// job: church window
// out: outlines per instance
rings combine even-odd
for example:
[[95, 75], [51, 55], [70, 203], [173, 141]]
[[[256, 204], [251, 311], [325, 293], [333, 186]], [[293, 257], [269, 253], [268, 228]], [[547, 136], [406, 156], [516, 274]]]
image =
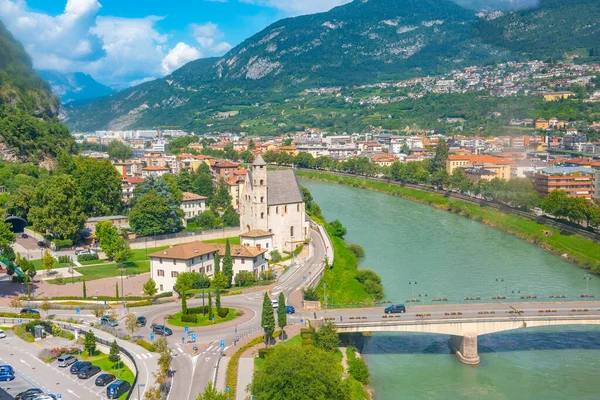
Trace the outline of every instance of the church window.
[[261, 203], [265, 202], [264, 201], [264, 197], [261, 197], [260, 200]]
[[300, 212], [300, 204], [297, 204], [297, 211]]
[[263, 180], [260, 180], [260, 184], [261, 186], [265, 183], [264, 182]]
[[278, 213], [278, 208], [277, 206], [275, 211], [277, 215], [279, 212]]
[[264, 212], [261, 212], [261, 219], [264, 219]]
[[294, 235], [294, 228], [292, 225], [290, 228], [290, 236], [293, 237]]

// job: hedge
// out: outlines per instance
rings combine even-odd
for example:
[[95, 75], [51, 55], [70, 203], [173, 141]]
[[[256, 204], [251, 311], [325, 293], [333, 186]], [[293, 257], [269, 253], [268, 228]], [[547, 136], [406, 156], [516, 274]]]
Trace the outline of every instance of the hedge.
[[259, 358], [263, 359], [271, 353], [274, 349], [272, 348], [262, 348], [258, 350], [258, 354]]
[[26, 333], [26, 329], [25, 325], [20, 325], [16, 326], [13, 331], [16, 336], [27, 342], [31, 342], [31, 343], [35, 342], [34, 337], [31, 333], [27, 332]]
[[94, 254], [81, 254], [77, 256], [77, 261], [80, 262], [90, 261], [99, 260], [99, 258], [98, 254]]
[[198, 320], [198, 318], [196, 314], [182, 314], [181, 317], [181, 321], [183, 322], [187, 322], [197, 324]]
[[156, 346], [153, 344], [142, 339], [138, 339], [140, 340], [136, 340], [135, 343], [147, 350], [153, 352], [157, 351], [156, 350]]
[[0, 312], [0, 317], [11, 318], [19, 318], [24, 319], [22, 318], [33, 319], [39, 319], [41, 318], [39, 314], [23, 314], [23, 315], [15, 313], [7, 312]]
[[62, 240], [58, 239], [53, 239], [52, 241], [54, 244], [56, 248], [61, 248], [72, 247], [73, 245], [73, 241], [70, 239], [66, 239]]
[[226, 386], [230, 388], [229, 397], [230, 399], [234, 399], [236, 396], [237, 383], [239, 363], [239, 359], [244, 352], [248, 349], [261, 343], [264, 341], [264, 337], [261, 335], [238, 349], [231, 358], [229, 362], [227, 367], [226, 378]]
[[67, 264], [72, 262], [72, 260], [71, 256], [63, 255], [65, 256], [59, 256], [58, 258], [58, 262], [62, 264]]
[[187, 309], [187, 314], [189, 315], [196, 314], [194, 315], [202, 314], [204, 314], [203, 315], [208, 313], [208, 306], [203, 306], [205, 307], [199, 306], [201, 307], [192, 307]]
[[221, 308], [217, 310], [217, 313], [220, 318], [225, 318], [229, 313], [230, 309], [228, 308]]

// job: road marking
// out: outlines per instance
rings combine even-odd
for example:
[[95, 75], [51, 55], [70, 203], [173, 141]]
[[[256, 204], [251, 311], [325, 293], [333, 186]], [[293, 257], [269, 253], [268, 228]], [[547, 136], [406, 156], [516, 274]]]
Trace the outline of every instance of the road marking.
[[41, 349], [44, 349], [44, 347], [40, 345], [39, 344], [34, 342], [33, 344], [37, 347]]
[[184, 350], [181, 348], [176, 349], [181, 353], [184, 353]]
[[149, 357], [145, 354], [142, 354], [142, 356], [145, 360], [146, 359]]
[[80, 396], [79, 396], [72, 391], [73, 390], [67, 389], [68, 392], [72, 395], [78, 398], [80, 398]]
[[20, 361], [26, 365], [31, 368], [31, 367], [28, 363], [21, 359]]
[[135, 353], [135, 355], [138, 359], [142, 359], [142, 358], [139, 354]]
[[205, 357], [205, 362], [208, 362], [211, 358], [212, 357]]

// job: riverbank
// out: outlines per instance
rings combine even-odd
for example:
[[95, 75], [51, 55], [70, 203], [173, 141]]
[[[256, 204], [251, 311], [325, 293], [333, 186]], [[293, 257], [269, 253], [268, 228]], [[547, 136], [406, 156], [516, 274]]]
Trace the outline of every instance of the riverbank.
[[600, 275], [600, 244], [573, 234], [564, 234], [558, 229], [517, 216], [503, 213], [497, 210], [483, 207], [464, 201], [447, 197], [437, 194], [386, 183], [372, 181], [363, 177], [354, 177], [340, 176], [319, 171], [296, 171], [297, 175], [303, 178], [341, 184], [375, 191], [388, 194], [431, 206], [470, 218], [537, 245], [558, 255], [563, 256], [583, 268], [595, 274]]

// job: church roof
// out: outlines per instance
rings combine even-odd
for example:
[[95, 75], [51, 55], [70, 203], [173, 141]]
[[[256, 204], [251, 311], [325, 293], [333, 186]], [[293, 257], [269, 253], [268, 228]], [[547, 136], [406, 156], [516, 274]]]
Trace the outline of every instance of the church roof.
[[284, 169], [286, 170], [268, 171], [267, 174], [267, 197], [268, 205], [275, 205], [295, 203], [300, 203], [304, 201], [300, 185], [294, 171], [290, 169]]
[[262, 156], [259, 154], [255, 159], [253, 163], [251, 164], [254, 166], [263, 166], [267, 165]]
[[242, 234], [241, 233], [240, 237], [244, 237], [255, 238], [261, 237], [274, 236], [274, 234], [264, 230], [256, 229]]

